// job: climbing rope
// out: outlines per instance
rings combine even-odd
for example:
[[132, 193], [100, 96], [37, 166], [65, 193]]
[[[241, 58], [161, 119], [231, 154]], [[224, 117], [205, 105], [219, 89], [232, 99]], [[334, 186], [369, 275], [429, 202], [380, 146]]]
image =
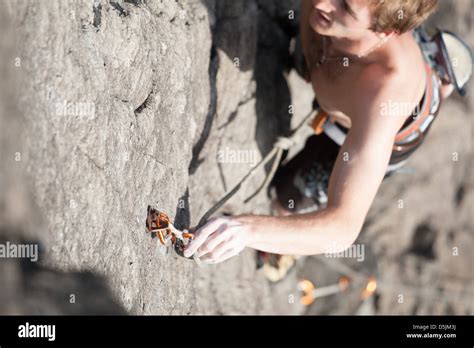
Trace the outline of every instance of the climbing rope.
[[248, 202], [260, 193], [262, 189], [269, 185], [277, 170], [284, 151], [289, 149], [296, 144], [296, 137], [305, 124], [306, 125], [308, 120], [313, 114], [315, 110], [311, 110], [304, 118], [302, 122], [293, 130], [291, 131], [289, 136], [285, 137], [278, 137], [276, 142], [274, 144], [272, 149], [261, 161], [251, 168], [243, 178], [202, 216], [196, 228], [198, 228], [205, 224], [207, 220], [225, 204], [231, 197], [235, 195], [246, 181], [261, 167], [265, 165], [273, 159], [274, 159], [271, 170], [270, 170], [261, 186], [250, 196], [244, 200], [244, 204]]
[[[289, 149], [296, 144], [295, 138], [313, 113], [313, 109], [294, 130], [290, 132], [289, 137], [278, 137], [272, 149], [261, 161], [251, 168], [243, 178], [202, 216], [198, 224], [195, 229], [202, 227], [210, 217], [224, 205], [231, 197], [235, 195], [245, 182], [260, 168], [272, 160], [274, 160], [270, 171], [263, 182], [254, 194], [253, 194], [244, 201], [246, 203], [254, 197], [264, 188], [270, 183], [277, 170], [284, 151]], [[183, 256], [183, 251], [195, 235], [187, 229], [181, 231], [175, 227], [167, 214], [149, 206], [147, 211], [146, 228], [149, 233], [153, 233], [157, 235], [162, 245], [166, 245], [170, 241], [178, 255]], [[199, 266], [200, 260], [194, 256], [193, 258]]]

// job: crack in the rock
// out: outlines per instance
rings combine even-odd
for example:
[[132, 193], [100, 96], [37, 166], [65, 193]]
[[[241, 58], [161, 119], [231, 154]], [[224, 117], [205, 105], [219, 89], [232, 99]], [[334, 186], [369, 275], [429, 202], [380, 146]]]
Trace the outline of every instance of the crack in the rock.
[[140, 105], [136, 108], [134, 112], [136, 116], [141, 113], [142, 113], [145, 108], [147, 107], [151, 97], [153, 94], [153, 87], [152, 89], [146, 98], [141, 105]]
[[220, 130], [223, 128], [227, 127], [228, 125], [234, 121], [238, 114], [239, 108], [245, 105], [251, 101], [255, 98], [256, 98], [256, 94], [254, 91], [251, 96], [248, 98], [244, 100], [239, 102], [236, 108], [230, 115], [227, 121], [223, 124], [217, 127], [219, 128], [216, 129]]
[[192, 154], [192, 158], [188, 170], [190, 175], [193, 175], [203, 160], [199, 157], [202, 150], [207, 140], [210, 135], [212, 125], [216, 115], [217, 109], [217, 92], [216, 81], [217, 73], [219, 66], [219, 57], [217, 53], [216, 47], [213, 45], [211, 49], [211, 55], [209, 69], [210, 91], [210, 102], [209, 109], [202, 132], [199, 139], [193, 147]]
[[[217, 164], [219, 171], [220, 178], [223, 185], [224, 192], [227, 192], [227, 184], [225, 178], [224, 172], [222, 164], [219, 160], [217, 160]], [[218, 147], [216, 148], [220, 149], [222, 142], [223, 137], [222, 136], [219, 138]]]
[[165, 167], [173, 169], [173, 168], [160, 161], [153, 155], [149, 154], [145, 152], [142, 152], [142, 154], [146, 157], [151, 158], [152, 160]]
[[116, 10], [120, 17], [127, 17], [129, 14], [129, 12], [121, 6], [118, 2], [112, 0], [110, 1], [109, 2], [111, 6], [112, 6], [114, 10]]
[[102, 6], [100, 2], [96, 1], [93, 6], [93, 15], [94, 13], [93, 22], [93, 26], [98, 30], [101, 24], [101, 16]]
[[135, 6], [139, 7], [141, 5], [146, 5], [146, 0], [124, 0], [125, 3], [129, 3]]
[[89, 162], [90, 162], [97, 168], [102, 171], [105, 171], [105, 168], [101, 166], [88, 154], [81, 149], [82, 148], [77, 147], [78, 151], [85, 157], [87, 158]]
[[[189, 227], [190, 223], [190, 219], [189, 196], [189, 187], [187, 187], [184, 194], [178, 199], [174, 221], [175, 226], [179, 229], [183, 229]], [[185, 206], [181, 207], [181, 206], [181, 202], [183, 202]]]

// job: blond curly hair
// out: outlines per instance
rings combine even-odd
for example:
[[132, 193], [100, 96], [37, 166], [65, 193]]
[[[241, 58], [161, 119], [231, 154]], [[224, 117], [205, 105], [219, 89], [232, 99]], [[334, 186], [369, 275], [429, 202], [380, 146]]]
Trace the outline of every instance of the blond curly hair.
[[423, 23], [429, 16], [437, 10], [438, 6], [438, 0], [369, 0], [369, 4], [373, 17], [373, 21], [371, 29], [377, 32], [385, 32], [394, 31], [401, 34], [417, 27]]

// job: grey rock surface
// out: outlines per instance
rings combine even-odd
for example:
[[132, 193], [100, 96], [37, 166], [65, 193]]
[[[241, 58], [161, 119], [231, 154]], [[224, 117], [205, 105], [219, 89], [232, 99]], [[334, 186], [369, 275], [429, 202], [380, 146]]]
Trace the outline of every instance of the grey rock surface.
[[[17, 70], [20, 89], [18, 104], [28, 126], [21, 128], [20, 163], [33, 192], [34, 203], [44, 220], [44, 227], [39, 232], [46, 248], [44, 263], [65, 272], [90, 271], [107, 278], [114, 295], [128, 312], [139, 314], [233, 313], [273, 312], [273, 303], [268, 298], [275, 294], [255, 267], [254, 253], [248, 250], [242, 257], [214, 267], [198, 268], [193, 262], [180, 258], [145, 233], [144, 224], [147, 206], [152, 205], [168, 213], [179, 228], [196, 224], [202, 214], [244, 175], [254, 161], [259, 160], [276, 138], [281, 118], [287, 117], [289, 97], [270, 107], [270, 114], [264, 108], [256, 118], [256, 91], [271, 101], [274, 87], [286, 93], [287, 85], [280, 68], [274, 62], [271, 67], [280, 77], [267, 78], [265, 62], [259, 71], [262, 87], [255, 77], [260, 9], [256, 2], [206, 1], [84, 1], [76, 2], [4, 1], [3, 5], [14, 18], [14, 32], [18, 46], [15, 54], [22, 64]], [[264, 170], [223, 209], [229, 213], [268, 212], [268, 201], [262, 193], [250, 207], [241, 203], [264, 178]], [[217, 149], [232, 151], [244, 150], [252, 155], [250, 163], [217, 163]], [[279, 51], [290, 39], [277, 25], [282, 40], [275, 46]], [[260, 139], [256, 140], [257, 127]]]
[[[198, 314], [357, 313], [357, 299], [331, 298], [304, 309], [298, 303], [296, 281], [300, 276], [312, 277], [323, 283], [338, 278], [334, 270], [310, 257], [281, 283], [269, 284], [256, 266], [255, 254], [251, 249], [222, 264], [201, 267], [172, 253], [144, 231], [147, 205], [151, 205], [168, 213], [180, 229], [197, 224], [203, 213], [246, 174], [252, 164], [267, 154], [278, 135], [285, 135], [309, 109], [313, 97], [311, 89], [292, 69], [290, 48], [298, 27], [299, 1], [162, 0], [116, 1], [0, 0], [2, 11], [14, 22], [2, 21], [2, 29], [9, 30], [10, 48], [2, 50], [2, 69], [10, 74], [10, 80], [2, 80], [2, 126], [2, 155], [6, 170], [0, 171], [1, 204], [1, 235], [40, 241], [44, 248], [40, 266], [9, 266], [8, 277], [36, 280], [23, 286], [25, 290], [51, 300], [51, 305], [8, 307], [7, 313], [67, 313]], [[415, 174], [400, 174], [382, 186], [360, 238], [375, 257], [362, 267], [380, 277], [380, 294], [368, 310], [380, 313], [473, 313], [463, 300], [473, 290], [472, 259], [472, 91], [466, 101], [455, 99], [448, 101], [428, 140], [412, 159]], [[265, 178], [262, 168], [220, 212], [269, 214], [269, 201], [264, 191], [248, 204], [242, 203]], [[418, 290], [429, 284], [438, 286], [462, 299], [439, 305], [423, 300]], [[472, 18], [465, 14], [471, 0], [442, 5], [463, 18], [456, 30], [472, 40]], [[415, 288], [416, 301], [410, 295], [404, 305], [396, 304], [398, 290], [391, 288], [394, 279]], [[249, 156], [243, 163], [219, 162], [219, 151], [232, 154], [242, 150]], [[46, 279], [62, 279], [67, 285], [62, 293], [49, 288]], [[94, 309], [86, 300], [95, 293], [105, 294]], [[11, 280], [4, 299], [14, 298], [18, 284]], [[443, 11], [435, 21], [453, 25]], [[68, 303], [71, 292], [79, 294], [74, 308]], [[403, 199], [407, 209], [397, 209], [397, 199]], [[459, 246], [459, 258], [452, 257], [452, 247]], [[458, 152], [460, 160], [454, 164], [451, 153]], [[296, 108], [294, 118], [289, 113], [290, 103]], [[11, 160], [20, 152], [21, 161]]]
[[[18, 109], [17, 100], [20, 93], [18, 81], [18, 71], [21, 65], [17, 59], [15, 43], [15, 31], [3, 1], [0, 7], [0, 29], [3, 35], [0, 45], [0, 56], [2, 60], [0, 66], [0, 123], [1, 127], [0, 148], [0, 159], [2, 164], [0, 172], [0, 244], [2, 249], [0, 261], [0, 276], [2, 292], [0, 290], [0, 314], [72, 314], [76, 315], [95, 314], [126, 314], [126, 312], [113, 295], [105, 278], [86, 271], [71, 271], [65, 272], [35, 261], [42, 261], [43, 254], [45, 222], [40, 211], [33, 201], [31, 187], [24, 174], [23, 165], [22, 141], [19, 135], [28, 124], [26, 119]], [[18, 258], [10, 252], [12, 245], [15, 251], [20, 247], [37, 247], [36, 252], [27, 255], [30, 259]]]

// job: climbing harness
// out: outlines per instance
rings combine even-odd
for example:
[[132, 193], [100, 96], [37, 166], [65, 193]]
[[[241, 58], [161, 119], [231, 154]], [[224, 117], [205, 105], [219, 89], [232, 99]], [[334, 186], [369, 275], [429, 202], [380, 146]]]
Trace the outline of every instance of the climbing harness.
[[428, 61], [441, 79], [452, 84], [461, 96], [466, 96], [466, 90], [465, 86], [472, 76], [474, 56], [472, 50], [462, 38], [455, 34], [449, 31], [437, 29], [435, 34], [431, 38], [423, 26], [414, 31], [415, 38], [421, 47], [426, 61]]
[[[387, 173], [402, 167], [406, 162], [407, 158], [420, 146], [438, 113], [441, 104], [440, 85], [437, 77], [427, 64], [426, 66], [427, 80], [425, 95], [417, 113], [410, 116], [396, 136], [389, 165], [387, 168]], [[324, 133], [341, 147], [344, 142], [349, 129], [342, 126], [330, 119], [330, 115], [323, 110], [320, 110], [312, 123], [312, 127], [316, 135]]]
[[[471, 50], [463, 40], [451, 32], [440, 30], [433, 36], [429, 36], [424, 27], [420, 27], [412, 31], [424, 57], [427, 80], [425, 94], [415, 113], [410, 116], [396, 135], [391, 158], [387, 169], [387, 173], [401, 169], [406, 163], [409, 156], [421, 145], [437, 115], [442, 101], [440, 92], [442, 81], [453, 84], [460, 95], [466, 95], [465, 86], [472, 74], [473, 62], [473, 55]], [[312, 122], [312, 127], [316, 135], [324, 133], [341, 147], [349, 130], [330, 119], [330, 115], [325, 110], [320, 110]]]

